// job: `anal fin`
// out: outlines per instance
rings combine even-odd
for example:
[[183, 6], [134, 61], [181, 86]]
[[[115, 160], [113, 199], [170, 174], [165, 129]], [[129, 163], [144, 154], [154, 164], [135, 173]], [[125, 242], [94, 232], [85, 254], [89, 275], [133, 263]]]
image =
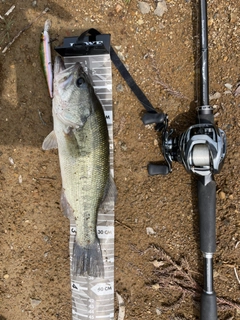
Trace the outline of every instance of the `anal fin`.
[[65, 195], [64, 189], [62, 189], [61, 194], [61, 208], [63, 212], [63, 213], [66, 217], [70, 219], [72, 216], [73, 218], [73, 210], [69, 203], [68, 203], [67, 199]]

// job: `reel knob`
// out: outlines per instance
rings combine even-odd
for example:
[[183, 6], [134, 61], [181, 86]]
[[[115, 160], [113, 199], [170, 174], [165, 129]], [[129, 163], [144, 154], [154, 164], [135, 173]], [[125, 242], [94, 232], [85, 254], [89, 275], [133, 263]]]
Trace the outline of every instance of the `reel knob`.
[[147, 169], [148, 167], [148, 171], [149, 175], [166, 175], [170, 172], [169, 167], [170, 166], [157, 164], [149, 163]]

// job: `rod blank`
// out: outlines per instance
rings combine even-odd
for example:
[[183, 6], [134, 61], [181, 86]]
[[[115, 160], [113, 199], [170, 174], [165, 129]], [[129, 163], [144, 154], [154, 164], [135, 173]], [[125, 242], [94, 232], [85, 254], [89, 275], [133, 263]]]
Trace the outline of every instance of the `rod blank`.
[[207, 13], [207, 4], [206, 0], [200, 0], [200, 9], [201, 13], [200, 17], [201, 21], [201, 85], [202, 89], [201, 96], [201, 106], [205, 106], [209, 105], [209, 78], [208, 73], [209, 75], [208, 68], [208, 34]]

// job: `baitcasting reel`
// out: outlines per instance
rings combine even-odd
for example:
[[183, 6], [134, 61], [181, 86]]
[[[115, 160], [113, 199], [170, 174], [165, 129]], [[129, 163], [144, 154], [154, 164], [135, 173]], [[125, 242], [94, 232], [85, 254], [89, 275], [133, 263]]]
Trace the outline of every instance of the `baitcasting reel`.
[[185, 168], [189, 173], [191, 172], [201, 176], [207, 176], [211, 174], [219, 173], [222, 167], [226, 153], [226, 136], [223, 130], [220, 129], [211, 123], [201, 123], [190, 126], [188, 130], [177, 137], [173, 137], [174, 129], [168, 129], [168, 118], [167, 114], [146, 113], [142, 119], [144, 124], [156, 123], [156, 127], [157, 131], [162, 131], [162, 152], [165, 158], [166, 164], [156, 164], [150, 163], [148, 166], [148, 171], [150, 175], [156, 175], [158, 174], [165, 175], [172, 172], [172, 161], [176, 161], [183, 164]]
[[213, 111], [209, 104], [198, 108], [198, 123], [192, 126], [178, 137], [173, 137], [173, 130], [168, 130], [168, 115], [161, 113], [148, 113], [144, 115], [142, 119], [144, 124], [156, 123], [156, 131], [162, 131], [162, 151], [167, 164], [148, 164], [148, 171], [150, 175], [154, 175], [158, 174], [165, 175], [172, 171], [172, 161], [176, 161], [183, 164], [186, 170], [197, 175], [198, 179], [197, 187], [198, 193], [199, 226], [200, 232], [200, 249], [203, 255], [204, 283], [201, 298], [201, 303], [200, 320], [217, 320], [217, 304], [216, 295], [213, 285], [213, 255], [216, 250], [216, 184], [214, 180], [214, 174], [219, 173], [222, 167], [226, 153], [226, 136], [223, 130], [217, 128], [214, 123]]

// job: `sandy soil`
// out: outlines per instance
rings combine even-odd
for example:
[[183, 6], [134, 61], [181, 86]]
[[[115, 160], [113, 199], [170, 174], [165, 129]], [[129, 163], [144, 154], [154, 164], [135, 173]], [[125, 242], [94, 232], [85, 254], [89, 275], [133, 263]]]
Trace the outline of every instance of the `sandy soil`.
[[[59, 200], [61, 185], [57, 151], [43, 152], [41, 146], [43, 139], [52, 130], [51, 103], [40, 63], [39, 50], [40, 35], [46, 18], [52, 19], [51, 37], [59, 39], [53, 45], [60, 44], [64, 36], [77, 35], [91, 26], [111, 35], [112, 45], [117, 47], [125, 63], [154, 106], [169, 114], [170, 124], [179, 134], [195, 122], [195, 104], [198, 88], [196, 82], [199, 72], [197, 64], [197, 5], [195, 0], [166, 0], [167, 10], [161, 18], [153, 13], [157, 4], [152, 0], [146, 1], [151, 7], [150, 13], [142, 14], [136, 0], [131, 0], [128, 4], [122, 1], [36, 0], [0, 0], [0, 13], [6, 20], [0, 20], [0, 41], [1, 51], [12, 38], [48, 6], [51, 10], [20, 36], [5, 54], [0, 53], [0, 122], [0, 244], [0, 320], [52, 319], [71, 320], [71, 297], [69, 271], [69, 222], [61, 213]], [[146, 168], [148, 162], [162, 160], [157, 141], [158, 137], [153, 127], [144, 127], [141, 121], [142, 107], [113, 66], [115, 166], [115, 179], [118, 191], [118, 199], [116, 207], [115, 271], [115, 289], [124, 299], [126, 306], [126, 319], [199, 319], [199, 296], [197, 290], [188, 290], [202, 284], [202, 261], [199, 249], [198, 218], [195, 179], [188, 174], [180, 164], [174, 164], [172, 175], [149, 177]], [[215, 177], [217, 185], [217, 250], [214, 261], [214, 282], [217, 296], [225, 299], [228, 305], [219, 302], [219, 319], [240, 319], [240, 308], [239, 283], [235, 273], [240, 274], [240, 256], [239, 206], [240, 192], [239, 186], [240, 142], [239, 132], [240, 99], [232, 94], [226, 84], [234, 86], [239, 79], [240, 25], [240, 8], [237, 0], [209, 0], [210, 92], [219, 92], [221, 96], [213, 101], [216, 123], [227, 133], [228, 149], [226, 161], [221, 173]], [[14, 3], [17, 8], [8, 16], [3, 16]], [[151, 235], [147, 234], [146, 227], [151, 227], [155, 232]], [[230, 302], [237, 304], [227, 308]], [[40, 113], [46, 125], [39, 118]]]

